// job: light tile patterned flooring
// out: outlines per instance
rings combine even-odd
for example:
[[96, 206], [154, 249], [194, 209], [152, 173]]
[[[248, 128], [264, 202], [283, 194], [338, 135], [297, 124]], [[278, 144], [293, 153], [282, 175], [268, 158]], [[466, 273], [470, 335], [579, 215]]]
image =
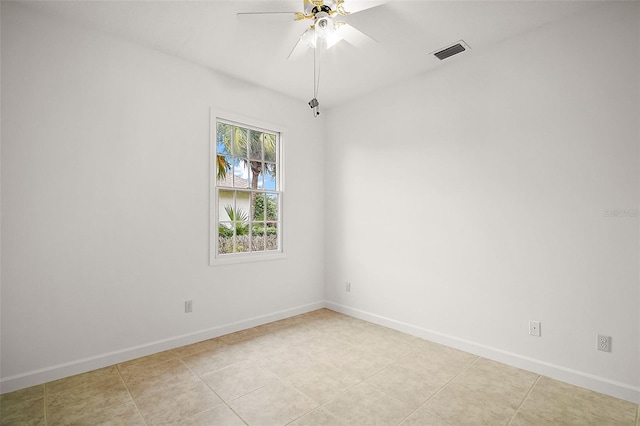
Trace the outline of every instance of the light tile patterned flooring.
[[346, 426], [377, 425], [616, 425], [640, 426], [638, 405], [589, 391], [330, 311], [323, 309], [195, 344], [7, 394], [1, 396], [1, 424], [39, 425], [96, 424], [123, 425], [294, 425], [298, 426], [317, 425]]

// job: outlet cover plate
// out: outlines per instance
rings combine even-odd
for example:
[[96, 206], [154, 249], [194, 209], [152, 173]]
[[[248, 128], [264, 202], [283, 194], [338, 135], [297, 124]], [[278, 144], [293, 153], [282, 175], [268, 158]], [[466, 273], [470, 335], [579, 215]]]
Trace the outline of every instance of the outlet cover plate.
[[597, 338], [597, 349], [601, 351], [607, 352], [611, 352], [611, 336], [599, 335], [598, 333]]
[[533, 336], [540, 337], [541, 337], [541, 326], [540, 321], [529, 321], [529, 334]]

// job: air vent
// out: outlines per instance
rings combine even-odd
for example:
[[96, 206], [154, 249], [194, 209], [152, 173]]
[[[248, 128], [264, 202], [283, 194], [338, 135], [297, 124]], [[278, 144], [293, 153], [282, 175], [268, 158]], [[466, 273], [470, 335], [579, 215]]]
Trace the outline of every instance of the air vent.
[[469, 46], [461, 40], [460, 41], [450, 46], [438, 51], [433, 53], [438, 59], [443, 60], [452, 56], [460, 53], [465, 51], [465, 50], [469, 49]]

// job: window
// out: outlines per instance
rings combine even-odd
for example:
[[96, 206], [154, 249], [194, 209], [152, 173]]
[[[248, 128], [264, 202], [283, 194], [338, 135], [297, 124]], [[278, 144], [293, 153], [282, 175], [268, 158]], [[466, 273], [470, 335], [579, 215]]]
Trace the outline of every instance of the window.
[[252, 259], [282, 253], [282, 223], [281, 219], [282, 189], [280, 168], [281, 142], [279, 132], [221, 119], [215, 118], [214, 144], [212, 142], [212, 186], [213, 196], [211, 224], [211, 262], [222, 259]]

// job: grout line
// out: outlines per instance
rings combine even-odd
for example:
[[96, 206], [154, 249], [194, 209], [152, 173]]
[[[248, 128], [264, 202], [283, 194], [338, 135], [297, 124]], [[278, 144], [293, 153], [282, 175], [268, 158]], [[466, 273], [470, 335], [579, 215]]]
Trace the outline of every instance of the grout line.
[[[440, 388], [425, 400], [425, 401], [412, 411], [398, 423], [398, 425], [405, 421], [408, 418], [424, 406], [432, 399], [442, 392], [448, 385], [463, 373], [478, 361], [482, 358], [476, 355], [475, 358], [468, 364], [457, 374], [440, 387]], [[438, 419], [446, 423], [443, 419], [441, 419], [434, 414]]]
[[[230, 365], [214, 371], [208, 373], [201, 376], [187, 363], [176, 353], [180, 362], [186, 366], [192, 373], [220, 399], [221, 403], [216, 405], [224, 405], [231, 411], [244, 423], [248, 426], [247, 421], [237, 412], [230, 406], [228, 402], [219, 395], [207, 382], [203, 380], [203, 377], [229, 367], [243, 361], [239, 361]], [[214, 408], [214, 407], [195, 414], [189, 417], [192, 417], [196, 415], [210, 410]], [[222, 341], [225, 346], [229, 346], [233, 345]], [[255, 365], [251, 359], [247, 359], [244, 361], [248, 361]], [[234, 400], [241, 397], [241, 396], [234, 398]], [[259, 389], [267, 385], [264, 385], [257, 389]], [[196, 355], [193, 354], [189, 356]]]
[[531, 394], [541, 378], [539, 374], [536, 379], [523, 399], [507, 424], [507, 426], [511, 424], [513, 424], [512, 423]]
[[44, 408], [43, 406], [44, 414], [45, 426], [48, 426], [48, 416], [47, 409], [48, 403], [47, 405], [48, 399], [48, 392], [46, 384], [47, 383], [43, 384], [43, 400]]
[[131, 400], [134, 404], [139, 415], [142, 419], [143, 423], [146, 425], [148, 424], [147, 421], [143, 415], [136, 401], [130, 391], [129, 387], [123, 377], [120, 371], [118, 364], [115, 364], [114, 366], [117, 372], [131, 399]]

